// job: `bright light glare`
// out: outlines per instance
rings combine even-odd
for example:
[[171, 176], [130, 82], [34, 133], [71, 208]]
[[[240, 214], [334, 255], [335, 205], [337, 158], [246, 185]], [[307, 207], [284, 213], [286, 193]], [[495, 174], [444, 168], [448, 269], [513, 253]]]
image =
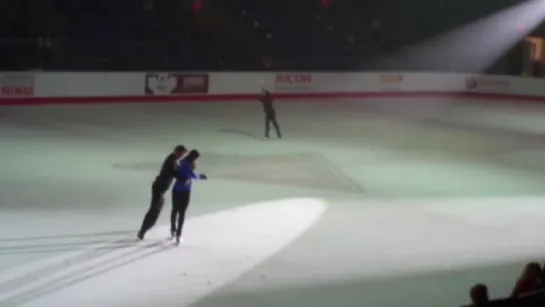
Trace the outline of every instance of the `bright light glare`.
[[432, 69], [451, 67], [464, 72], [479, 72], [484, 71], [492, 65], [524, 37], [543, 21], [545, 17], [545, 1], [539, 0], [534, 0], [522, 3], [504, 10], [489, 17], [484, 18], [453, 31], [425, 41], [408, 48], [392, 57], [379, 61], [381, 65], [402, 70], [408, 66], [415, 68], [424, 67]]
[[16, 287], [6, 289], [0, 296], [0, 305], [20, 305], [27, 297], [42, 293], [50, 294], [32, 301], [32, 306], [137, 306], [153, 298], [153, 305], [187, 306], [228, 284], [286, 247], [318, 221], [327, 208], [325, 202], [319, 199], [302, 198], [271, 201], [220, 212], [188, 220], [184, 228], [184, 241], [180, 247], [172, 248], [172, 242], [166, 240], [169, 230], [168, 226], [153, 229], [144, 242], [128, 244], [115, 248], [109, 241], [110, 248], [95, 246], [68, 259], [62, 255], [58, 257], [57, 265], [41, 266], [33, 266], [32, 270], [19, 269], [8, 274], [9, 279], [3, 278], [5, 283], [9, 284], [18, 278], [23, 278], [38, 270], [46, 272], [36, 279], [30, 279]]

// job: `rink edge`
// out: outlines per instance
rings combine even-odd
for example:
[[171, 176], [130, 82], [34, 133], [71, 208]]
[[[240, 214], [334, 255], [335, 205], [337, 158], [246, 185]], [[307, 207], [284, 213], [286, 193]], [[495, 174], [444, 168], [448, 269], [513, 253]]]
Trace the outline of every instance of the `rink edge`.
[[[258, 94], [210, 94], [206, 95], [177, 95], [161, 96], [157, 95], [139, 96], [86, 97], [38, 97], [10, 98], [0, 97], [0, 105], [33, 105], [56, 104], [96, 104], [129, 103], [170, 102], [174, 103], [193, 102], [245, 101], [257, 99]], [[428, 97], [447, 98], [472, 98], [496, 100], [513, 100], [533, 102], [545, 102], [545, 96], [537, 96], [514, 94], [497, 94], [477, 92], [444, 92], [423, 91], [419, 92], [372, 92], [312, 93], [276, 93], [275, 97], [279, 99], [330, 99], [353, 98], [416, 98], [420, 97], [424, 98]]]

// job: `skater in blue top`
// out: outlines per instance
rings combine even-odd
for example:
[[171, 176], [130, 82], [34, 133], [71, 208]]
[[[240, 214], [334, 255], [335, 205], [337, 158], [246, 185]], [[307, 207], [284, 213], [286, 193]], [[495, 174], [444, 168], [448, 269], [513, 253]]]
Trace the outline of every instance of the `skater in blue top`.
[[187, 151], [183, 145], [179, 145], [174, 148], [174, 151], [165, 158], [159, 173], [152, 185], [152, 194], [150, 206], [148, 211], [146, 214], [141, 227], [137, 235], [138, 239], [143, 240], [146, 233], [148, 231], [154, 226], [162, 210], [164, 202], [164, 198], [163, 196], [170, 188], [173, 180], [176, 175], [175, 172], [177, 165], [177, 160], [181, 158]]
[[203, 174], [198, 174], [194, 171], [196, 160], [200, 157], [200, 153], [196, 150], [191, 150], [182, 160], [176, 171], [176, 181], [172, 190], [172, 201], [171, 224], [171, 237], [176, 239], [176, 244], [180, 244], [181, 233], [186, 213], [189, 203], [193, 180], [206, 180], [207, 176]]

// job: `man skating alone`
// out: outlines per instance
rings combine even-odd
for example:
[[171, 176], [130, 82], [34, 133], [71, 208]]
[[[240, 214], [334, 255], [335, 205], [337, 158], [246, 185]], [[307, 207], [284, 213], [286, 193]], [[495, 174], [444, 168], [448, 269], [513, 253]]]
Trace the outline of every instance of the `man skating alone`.
[[190, 200], [193, 180], [199, 179], [206, 180], [207, 176], [203, 174], [198, 174], [194, 172], [196, 160], [200, 157], [200, 153], [196, 150], [191, 150], [182, 160], [176, 171], [176, 181], [173, 187], [172, 192], [171, 230], [171, 236], [176, 239], [176, 245], [180, 244], [182, 228], [185, 220], [185, 216]]
[[152, 185], [152, 194], [150, 207], [144, 219], [140, 230], [137, 236], [140, 240], [144, 239], [146, 232], [154, 226], [161, 212], [164, 202], [164, 193], [169, 189], [176, 174], [177, 160], [181, 158], [187, 151], [183, 145], [179, 145], [174, 148], [173, 152], [166, 157], [159, 172]]
[[263, 88], [262, 93], [260, 100], [263, 106], [265, 114], [265, 137], [269, 140], [269, 132], [271, 122], [273, 124], [278, 138], [282, 138], [279, 125], [276, 118], [276, 114], [273, 103], [273, 97], [267, 89]]

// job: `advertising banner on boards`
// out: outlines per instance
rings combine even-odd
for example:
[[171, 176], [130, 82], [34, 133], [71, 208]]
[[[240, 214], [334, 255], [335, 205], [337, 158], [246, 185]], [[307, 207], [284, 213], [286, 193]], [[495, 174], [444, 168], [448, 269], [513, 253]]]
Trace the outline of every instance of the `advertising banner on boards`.
[[380, 90], [393, 91], [398, 90], [402, 90], [403, 88], [403, 84], [404, 78], [402, 74], [381, 74], [379, 77], [379, 86]]
[[35, 94], [35, 78], [33, 74], [23, 73], [9, 73], [11, 74], [0, 75], [0, 97], [18, 98], [19, 97], [33, 97]]
[[507, 90], [512, 86], [509, 80], [499, 77], [468, 77], [465, 81], [465, 86], [466, 90], [475, 91], [483, 90], [486, 91], [500, 91]]
[[209, 78], [208, 74], [192, 74], [170, 73], [152, 73], [146, 75], [145, 91], [146, 95], [173, 95], [196, 94], [204, 94], [208, 93], [209, 87]]
[[275, 79], [275, 91], [280, 92], [307, 92], [313, 89], [313, 78], [312, 74], [308, 73], [277, 73]]

